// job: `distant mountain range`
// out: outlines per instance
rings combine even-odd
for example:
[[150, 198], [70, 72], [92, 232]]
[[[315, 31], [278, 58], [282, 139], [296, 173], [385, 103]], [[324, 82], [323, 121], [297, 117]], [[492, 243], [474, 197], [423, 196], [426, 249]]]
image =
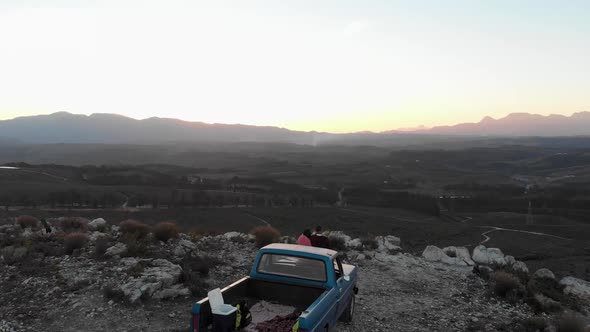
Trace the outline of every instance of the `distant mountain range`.
[[466, 123], [449, 126], [440, 126], [424, 130], [413, 131], [432, 134], [459, 135], [470, 135], [479, 136], [483, 135], [492, 136], [571, 136], [590, 135], [590, 112], [578, 112], [570, 116], [556, 115], [555, 114], [546, 116], [536, 114], [522, 113], [513, 113], [503, 118], [497, 119], [486, 117], [477, 123]]
[[280, 142], [311, 145], [329, 143], [355, 144], [391, 143], [409, 142], [420, 137], [433, 135], [456, 136], [585, 136], [590, 136], [590, 112], [575, 113], [571, 116], [553, 115], [546, 116], [524, 113], [514, 113], [498, 120], [487, 117], [477, 123], [467, 123], [450, 126], [441, 126], [428, 129], [423, 127], [395, 130], [379, 133], [368, 132], [344, 134], [296, 131], [276, 127], [233, 124], [208, 124], [200, 122], [193, 122], [164, 118], [153, 118], [138, 120], [114, 114], [93, 114], [89, 116], [60, 112], [55, 114], [24, 117], [0, 121], [0, 143], [92, 143], [154, 144], [176, 142]]

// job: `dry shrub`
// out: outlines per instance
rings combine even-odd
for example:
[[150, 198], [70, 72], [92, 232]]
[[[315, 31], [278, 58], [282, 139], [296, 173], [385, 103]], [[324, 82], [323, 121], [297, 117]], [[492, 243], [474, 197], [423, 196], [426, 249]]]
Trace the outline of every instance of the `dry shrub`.
[[64, 232], [68, 233], [72, 233], [74, 232], [78, 233], [82, 232], [86, 232], [88, 227], [87, 221], [83, 218], [79, 217], [67, 217], [63, 219], [62, 219], [60, 223], [61, 228]]
[[65, 253], [69, 255], [72, 254], [75, 249], [81, 249], [87, 243], [88, 239], [88, 235], [83, 233], [73, 233], [66, 235], [66, 236], [64, 240], [64, 249]]
[[148, 257], [152, 256], [152, 252], [148, 239], [139, 239], [132, 241], [127, 241], [126, 245], [128, 250], [121, 256], [124, 257]]
[[181, 264], [184, 273], [181, 276], [181, 281], [191, 292], [192, 296], [205, 296], [210, 285], [205, 281], [210, 269], [222, 263], [219, 259], [209, 256], [199, 256], [195, 258], [185, 258]]
[[544, 318], [536, 316], [532, 317], [530, 317], [524, 320], [520, 323], [522, 331], [527, 332], [531, 332], [544, 331], [544, 330], [547, 326], [547, 322]]
[[512, 274], [502, 271], [498, 271], [494, 273], [493, 280], [493, 290], [496, 295], [502, 297], [508, 297], [516, 295], [524, 291], [524, 288], [520, 281], [517, 277]]
[[179, 233], [178, 226], [173, 222], [160, 222], [153, 227], [153, 233], [156, 239], [161, 240], [159, 241], [167, 242], [169, 239], [178, 237]]
[[278, 242], [280, 238], [280, 232], [276, 229], [271, 226], [256, 226], [251, 232], [254, 236], [258, 247], [262, 247], [272, 243]]
[[586, 324], [584, 320], [581, 316], [575, 314], [566, 314], [559, 317], [556, 322], [557, 332], [583, 332], [587, 331], [586, 328]]
[[112, 239], [108, 236], [101, 236], [96, 239], [95, 244], [95, 256], [99, 258], [104, 256], [107, 250], [112, 244]]
[[38, 219], [32, 216], [28, 215], [22, 215], [18, 217], [17, 217], [16, 221], [20, 227], [24, 229], [27, 228], [37, 228], [40, 222]]
[[137, 240], [146, 238], [149, 233], [149, 227], [145, 224], [139, 221], [131, 219], [122, 221], [119, 225], [120, 231], [127, 239], [132, 240]]
[[361, 240], [362, 245], [364, 249], [369, 250], [374, 250], [378, 249], [378, 242], [374, 239], [366, 238]]
[[348, 248], [346, 248], [346, 243], [344, 238], [336, 236], [331, 236], [329, 237], [330, 249], [338, 251], [344, 251]]

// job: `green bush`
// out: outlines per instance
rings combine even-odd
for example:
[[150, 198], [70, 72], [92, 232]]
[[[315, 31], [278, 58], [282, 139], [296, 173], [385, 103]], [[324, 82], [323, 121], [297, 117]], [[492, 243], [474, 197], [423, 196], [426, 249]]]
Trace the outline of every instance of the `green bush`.
[[281, 236], [279, 231], [271, 226], [256, 226], [250, 233], [254, 235], [256, 243], [258, 247], [262, 247], [267, 245], [273, 243], [279, 242]]
[[173, 222], [160, 222], [153, 227], [153, 233], [156, 239], [165, 242], [172, 238], [177, 238], [179, 234], [179, 230], [177, 225]]
[[106, 251], [112, 244], [112, 240], [107, 236], [101, 236], [96, 239], [95, 244], [95, 256], [101, 258], [99, 257], [103, 257], [106, 252]]

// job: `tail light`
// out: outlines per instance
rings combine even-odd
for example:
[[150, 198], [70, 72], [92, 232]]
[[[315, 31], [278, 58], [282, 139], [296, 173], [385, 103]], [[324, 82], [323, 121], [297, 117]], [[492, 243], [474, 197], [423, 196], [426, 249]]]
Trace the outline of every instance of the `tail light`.
[[192, 321], [192, 331], [195, 332], [199, 332], [199, 314], [193, 314]]

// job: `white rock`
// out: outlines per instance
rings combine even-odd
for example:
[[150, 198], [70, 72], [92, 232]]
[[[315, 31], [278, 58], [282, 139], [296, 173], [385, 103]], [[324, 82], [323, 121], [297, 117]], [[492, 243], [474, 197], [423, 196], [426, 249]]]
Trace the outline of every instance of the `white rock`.
[[516, 272], [528, 274], [529, 272], [529, 270], [527, 266], [524, 262], [520, 261], [516, 261], [511, 267], [514, 272]]
[[505, 257], [506, 265], [511, 266], [515, 264], [516, 262], [515, 258], [514, 257], [510, 255], [506, 255]]
[[582, 298], [590, 300], [590, 282], [585, 280], [580, 279], [569, 276], [570, 277], [565, 277], [561, 279], [559, 283], [565, 287], [563, 291], [566, 294], [574, 295]]
[[88, 223], [88, 227], [92, 230], [95, 230], [101, 227], [105, 227], [107, 223], [103, 218], [97, 218]]
[[174, 298], [180, 296], [186, 296], [190, 295], [190, 291], [186, 288], [179, 287], [181, 286], [179, 285], [174, 286], [176, 287], [167, 288], [160, 291], [156, 293], [153, 297], [157, 299], [167, 299]]
[[451, 265], [465, 266], [469, 265], [462, 259], [457, 257], [451, 257], [446, 254], [443, 250], [435, 246], [430, 245], [425, 248], [422, 254], [425, 260], [433, 262], [440, 262]]
[[357, 238], [351, 240], [346, 242], [346, 247], [350, 249], [358, 249], [362, 248], [362, 243], [361, 239]]
[[397, 251], [401, 250], [400, 246], [401, 242], [401, 239], [392, 235], [389, 235], [385, 236], [380, 236], [374, 237], [378, 244], [378, 249], [376, 250], [382, 252], [391, 251]]
[[231, 231], [233, 232], [228, 232], [223, 234], [222, 237], [228, 240], [231, 240], [235, 238], [244, 238], [246, 237], [245, 234], [239, 232]]
[[106, 256], [120, 256], [127, 252], [127, 247], [125, 244], [121, 243], [118, 243], [113, 246], [108, 248], [105, 253]]
[[341, 231], [331, 231], [324, 234], [328, 237], [332, 237], [341, 239], [345, 242], [344, 243], [348, 242], [352, 240], [352, 238]]
[[365, 260], [366, 258], [365, 254], [359, 254], [356, 259], [360, 261], [361, 260]]
[[478, 245], [480, 246], [475, 247], [473, 251], [472, 260], [479, 264], [493, 265], [506, 266], [506, 261], [504, 255], [500, 249], [496, 248], [487, 248], [482, 245]]
[[442, 249], [442, 251], [452, 258], [454, 257], [462, 260], [469, 266], [473, 266], [476, 264], [475, 263], [472, 259], [468, 249], [464, 247], [460, 247], [450, 246]]
[[533, 274], [533, 278], [536, 279], [551, 279], [555, 280], [555, 276], [553, 272], [550, 270], [546, 268], [542, 268], [540, 269], [539, 269]]

